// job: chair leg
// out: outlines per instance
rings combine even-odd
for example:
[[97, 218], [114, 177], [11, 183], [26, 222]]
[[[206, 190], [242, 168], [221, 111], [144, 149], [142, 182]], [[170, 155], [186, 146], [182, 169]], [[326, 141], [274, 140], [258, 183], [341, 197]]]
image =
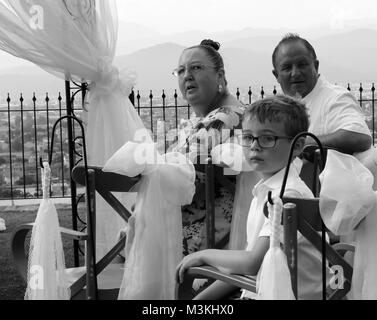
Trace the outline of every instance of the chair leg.
[[284, 237], [284, 247], [285, 253], [287, 257], [288, 266], [291, 274], [292, 288], [294, 294], [297, 300], [298, 297], [297, 286], [297, 223], [297, 214], [296, 205], [292, 203], [288, 203], [284, 205], [283, 210]]
[[215, 184], [214, 175], [214, 169], [211, 158], [208, 159], [208, 164], [205, 165], [205, 170], [206, 176], [205, 180], [206, 206], [206, 221], [207, 243], [207, 248], [215, 248], [215, 207], [214, 182]]
[[96, 239], [95, 234], [95, 230], [96, 226], [95, 221], [95, 174], [94, 170], [88, 170], [87, 196], [87, 225], [88, 241], [86, 247], [86, 266], [87, 270], [86, 275], [86, 292], [88, 300], [97, 300], [98, 296], [97, 279], [96, 265], [95, 256], [95, 243]]

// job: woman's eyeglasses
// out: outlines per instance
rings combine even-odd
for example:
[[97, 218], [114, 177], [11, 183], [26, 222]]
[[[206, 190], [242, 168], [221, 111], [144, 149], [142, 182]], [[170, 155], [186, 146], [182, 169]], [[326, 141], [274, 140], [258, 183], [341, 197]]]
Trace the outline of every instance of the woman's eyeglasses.
[[196, 64], [193, 64], [185, 66], [181, 66], [173, 70], [172, 74], [177, 77], [182, 77], [186, 72], [187, 70], [190, 74], [194, 74], [194, 75], [202, 71], [206, 68], [214, 68], [213, 66], [203, 65], [205, 64], [200, 64], [194, 63]]
[[254, 142], [256, 140], [258, 144], [261, 148], [274, 148], [276, 145], [277, 140], [282, 139], [292, 139], [292, 137], [284, 136], [267, 135], [263, 135], [256, 137], [250, 134], [241, 134], [237, 136], [238, 142], [241, 146], [246, 147], [251, 147], [251, 146]]

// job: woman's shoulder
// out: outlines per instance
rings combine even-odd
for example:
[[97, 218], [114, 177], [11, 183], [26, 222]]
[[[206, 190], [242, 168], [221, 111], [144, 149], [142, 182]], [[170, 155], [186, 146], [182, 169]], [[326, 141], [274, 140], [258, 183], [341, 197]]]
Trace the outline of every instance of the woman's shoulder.
[[240, 126], [241, 118], [245, 109], [245, 107], [240, 101], [231, 99], [226, 99], [223, 104], [209, 113], [201, 122], [206, 128], [211, 127], [212, 124], [220, 122], [222, 127], [230, 129]]
[[243, 103], [233, 95], [228, 95], [224, 101], [222, 101], [221, 106], [218, 108], [222, 108], [225, 110], [229, 110], [240, 114], [244, 114], [243, 113], [246, 107], [244, 103]]

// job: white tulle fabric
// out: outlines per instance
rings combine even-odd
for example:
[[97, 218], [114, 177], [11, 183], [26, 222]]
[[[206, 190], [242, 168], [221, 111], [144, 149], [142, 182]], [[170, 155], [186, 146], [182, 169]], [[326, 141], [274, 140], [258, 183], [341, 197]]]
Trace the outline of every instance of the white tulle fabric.
[[140, 143], [128, 142], [108, 160], [103, 170], [118, 173], [132, 177], [141, 174], [142, 178], [137, 188], [137, 195], [135, 208], [133, 213], [132, 222], [128, 224], [127, 233], [126, 258], [124, 275], [120, 290], [118, 299], [139, 300], [159, 300], [174, 299], [175, 281], [175, 269], [182, 257], [182, 223], [181, 206], [191, 203], [195, 190], [195, 167], [182, 154], [177, 152], [160, 155], [157, 150], [156, 145], [152, 143]]
[[230, 142], [217, 145], [211, 151], [212, 160], [214, 164], [225, 165], [224, 174], [238, 174], [236, 180], [236, 188], [232, 214], [231, 230], [229, 244], [229, 249], [238, 250], [243, 250], [246, 246], [247, 237], [245, 228], [252, 198], [252, 191], [254, 186], [260, 181], [261, 177], [258, 172], [252, 171], [252, 169], [245, 158], [242, 147], [236, 143]]
[[377, 257], [376, 253], [377, 233], [377, 205], [374, 210], [361, 222], [355, 232], [355, 244], [356, 248], [355, 252], [353, 268], [352, 286], [350, 294], [348, 296], [349, 299], [362, 300], [377, 300]]
[[374, 180], [373, 176], [369, 170], [364, 166], [353, 156], [338, 152], [334, 150], [329, 150], [328, 153], [325, 167], [320, 176], [321, 186], [320, 199], [319, 203], [321, 216], [327, 228], [337, 235], [346, 235], [351, 232], [359, 223], [364, 218], [372, 211], [375, 205], [375, 194], [372, 188]]
[[360, 162], [355, 157], [332, 150], [328, 150], [326, 165], [320, 176], [321, 185], [320, 202], [320, 210], [322, 218], [327, 228], [335, 234], [346, 236], [351, 235], [355, 242], [355, 251], [353, 269], [352, 285], [351, 292], [348, 297], [352, 299], [363, 300], [377, 299], [377, 256], [375, 253], [375, 246], [377, 242], [377, 194], [373, 190], [374, 177], [370, 171]]
[[211, 149], [211, 153], [212, 159], [214, 164], [222, 164], [226, 165], [227, 169], [231, 170], [235, 173], [244, 172], [248, 172], [253, 170], [251, 166], [248, 163], [245, 157], [242, 146], [236, 143], [232, 142], [220, 144]]
[[27, 287], [25, 295], [25, 300], [66, 300], [70, 299], [70, 291], [68, 282], [66, 281], [65, 270], [65, 262], [61, 236], [59, 226], [58, 215], [54, 205], [49, 197], [50, 179], [51, 172], [48, 164], [46, 161], [42, 170], [42, 179], [43, 199], [40, 205], [32, 231], [29, 253], [27, 276]]
[[[142, 122], [128, 98], [131, 88], [134, 84], [135, 78], [131, 72], [119, 72], [112, 64], [115, 52], [117, 37], [118, 21], [115, 0], [0, 0], [0, 49], [20, 58], [30, 61], [48, 72], [66, 80], [85, 81], [89, 83], [87, 126], [86, 134], [89, 164], [103, 166], [106, 160], [119, 148], [126, 142], [132, 140], [136, 130], [144, 127]], [[97, 197], [98, 214], [97, 219], [97, 259], [101, 258], [115, 243], [117, 232], [125, 225], [122, 221], [114, 212], [101, 198]], [[129, 207], [129, 203], [124, 204]]]
[[287, 257], [280, 247], [281, 220], [283, 208], [283, 203], [279, 197], [273, 197], [274, 206], [268, 203], [269, 218], [271, 222], [272, 231], [270, 238], [270, 247], [265, 256], [259, 273], [257, 279], [257, 299], [262, 300], [294, 300], [295, 298], [292, 288], [290, 272], [287, 263]]

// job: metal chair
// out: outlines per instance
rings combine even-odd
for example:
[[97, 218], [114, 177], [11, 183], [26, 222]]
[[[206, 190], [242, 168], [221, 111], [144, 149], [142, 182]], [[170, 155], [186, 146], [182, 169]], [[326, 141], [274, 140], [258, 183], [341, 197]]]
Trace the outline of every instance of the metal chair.
[[[326, 242], [326, 231], [319, 212], [319, 199], [305, 199], [283, 198], [285, 205], [283, 210], [284, 238], [284, 246], [290, 268], [292, 280], [292, 285], [296, 298], [297, 296], [297, 231], [301, 232], [314, 246], [318, 250], [322, 253], [322, 274], [326, 274], [326, 264], [327, 260], [333, 265], [340, 265], [343, 269], [345, 278], [344, 289], [340, 290], [336, 290], [327, 297], [327, 284], [325, 275], [323, 282], [323, 298], [336, 299], [343, 298], [350, 289], [352, 274], [352, 268], [349, 264], [343, 257], [345, 251], [354, 251], [354, 246], [346, 244], [337, 244], [333, 247]], [[243, 275], [232, 275], [226, 274], [210, 266], [189, 268], [184, 283], [176, 285], [176, 299], [191, 299], [189, 290], [195, 278], [207, 278], [220, 280], [236, 287], [256, 292], [256, 278]], [[312, 153], [313, 157], [313, 162], [308, 162], [301, 176], [306, 183], [312, 190], [315, 195], [319, 195], [319, 181], [318, 176], [326, 160], [326, 154], [322, 146], [317, 137], [309, 133], [301, 133], [292, 141], [292, 147], [301, 136], [310, 135], [317, 142], [318, 146], [308, 148], [306, 151]], [[280, 196], [282, 199], [289, 168], [289, 164], [288, 166], [282, 186]], [[291, 162], [293, 148], [291, 148], [288, 164], [292, 163]], [[268, 216], [267, 205], [264, 212]], [[322, 238], [317, 232], [322, 232]]]
[[[345, 251], [354, 251], [354, 247], [351, 245], [337, 243], [333, 246], [326, 241], [326, 230], [319, 211], [319, 198], [310, 199], [288, 198], [283, 198], [284, 207], [283, 212], [284, 238], [284, 250], [286, 254], [289, 268], [291, 273], [292, 285], [292, 289], [297, 298], [297, 230], [322, 254], [323, 300], [338, 300], [344, 298], [351, 288], [352, 276], [353, 271], [352, 267], [343, 257]], [[329, 287], [328, 278], [326, 280], [327, 268], [337, 266], [342, 270], [343, 280], [341, 284], [331, 291]], [[266, 207], [265, 214], [268, 214]]]
[[[139, 181], [139, 177], [132, 178], [113, 173], [105, 173], [98, 167], [89, 166], [87, 169], [88, 175], [88, 186], [87, 201], [90, 202], [87, 213], [87, 227], [85, 233], [71, 230], [65, 228], [61, 228], [61, 232], [62, 236], [67, 236], [71, 239], [85, 242], [85, 253], [86, 267], [68, 269], [72, 283], [70, 287], [71, 291], [71, 299], [116, 299], [118, 294], [119, 288], [107, 288], [106, 280], [111, 276], [111, 282], [121, 284], [123, 273], [123, 264], [110, 264], [124, 247], [126, 239], [126, 235], [122, 234], [116, 245], [99, 261], [95, 264], [95, 214], [96, 210], [95, 201], [95, 192], [98, 192], [115, 211], [127, 222], [131, 214], [118, 200], [111, 192], [129, 192], [132, 187]], [[11, 243], [13, 256], [16, 268], [26, 282], [27, 276], [27, 254], [25, 251], [25, 245], [28, 233], [32, 230], [33, 224], [26, 224], [18, 227], [14, 232]], [[86, 170], [85, 166], [76, 166], [72, 172], [72, 179], [79, 184], [86, 186]]]
[[[284, 207], [283, 212], [284, 238], [284, 250], [287, 256], [288, 264], [291, 274], [293, 290], [297, 298], [297, 230], [309, 240], [318, 251], [322, 253], [324, 260], [322, 272], [326, 275], [326, 263], [329, 262], [331, 266], [339, 266], [343, 269], [344, 280], [343, 285], [329, 293], [328, 281], [324, 280], [323, 298], [331, 300], [344, 298], [350, 289], [352, 278], [352, 266], [345, 260], [343, 256], [346, 251], [354, 251], [353, 245], [338, 243], [332, 246], [322, 239], [320, 232], [322, 231], [323, 225], [319, 210], [319, 198], [309, 199], [283, 198]], [[222, 272], [214, 267], [206, 266], [202, 266], [189, 269], [182, 284], [177, 284], [176, 289], [176, 298], [186, 300], [191, 298], [189, 289], [195, 278], [208, 278], [222, 281], [238, 288], [256, 292], [256, 281], [255, 277], [242, 275], [228, 274]], [[264, 213], [268, 214], [266, 205]]]

